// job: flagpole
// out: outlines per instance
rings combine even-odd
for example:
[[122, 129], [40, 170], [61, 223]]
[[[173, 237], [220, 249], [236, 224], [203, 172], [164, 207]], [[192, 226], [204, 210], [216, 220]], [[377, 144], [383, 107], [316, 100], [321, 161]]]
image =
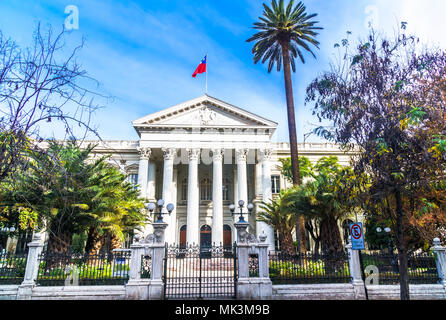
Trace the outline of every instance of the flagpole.
[[205, 92], [207, 95], [208, 91], [208, 52], [206, 55], [206, 90]]

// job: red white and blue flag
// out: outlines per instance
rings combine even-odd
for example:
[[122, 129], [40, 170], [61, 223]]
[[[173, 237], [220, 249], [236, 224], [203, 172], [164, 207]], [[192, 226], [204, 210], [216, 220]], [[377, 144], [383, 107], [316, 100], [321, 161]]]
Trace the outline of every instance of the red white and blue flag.
[[199, 74], [205, 73], [206, 72], [207, 60], [207, 55], [206, 55], [199, 65], [195, 71], [192, 76], [194, 78]]

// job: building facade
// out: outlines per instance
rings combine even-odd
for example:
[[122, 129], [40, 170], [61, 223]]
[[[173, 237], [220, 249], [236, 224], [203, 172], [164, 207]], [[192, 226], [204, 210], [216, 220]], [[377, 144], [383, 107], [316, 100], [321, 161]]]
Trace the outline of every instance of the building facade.
[[[274, 231], [269, 225], [255, 220], [261, 201], [271, 199], [283, 189], [292, 186], [281, 174], [281, 164], [279, 160], [290, 156], [289, 143], [272, 143], [271, 138], [277, 127], [277, 123], [207, 95], [195, 99], [188, 101], [136, 120], [132, 123], [140, 138], [139, 141], [102, 141], [94, 150], [95, 156], [111, 155], [110, 161], [128, 175], [129, 179], [139, 186], [141, 195], [150, 203], [162, 198], [166, 203], [172, 203], [176, 206], [171, 215], [165, 215], [164, 219], [168, 224], [166, 232], [166, 240], [171, 243], [220, 243], [228, 245], [236, 240], [236, 231], [233, 224], [238, 220], [239, 214], [232, 215], [228, 205], [243, 200], [245, 204], [242, 210], [245, 218], [250, 224], [250, 232], [256, 235], [265, 233], [272, 251], [274, 247]], [[348, 164], [351, 155], [341, 151], [337, 145], [328, 143], [309, 143], [299, 145], [299, 153], [314, 162], [322, 157], [332, 155], [337, 156], [341, 164]], [[252, 203], [255, 207], [249, 217], [247, 207], [247, 203]], [[145, 234], [151, 233], [151, 225], [147, 224]]]

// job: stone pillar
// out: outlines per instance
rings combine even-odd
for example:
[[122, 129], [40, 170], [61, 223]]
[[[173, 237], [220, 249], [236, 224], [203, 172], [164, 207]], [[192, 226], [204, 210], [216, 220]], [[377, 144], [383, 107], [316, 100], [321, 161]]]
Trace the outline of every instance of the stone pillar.
[[212, 149], [213, 155], [213, 191], [212, 195], [213, 203], [212, 230], [212, 242], [216, 244], [216, 245], [223, 244], [223, 166], [222, 162], [223, 158], [223, 149]]
[[138, 174], [138, 184], [140, 188], [140, 196], [145, 199], [147, 199], [148, 174], [149, 170], [149, 161], [151, 154], [151, 149], [149, 148], [143, 147], [139, 147], [138, 150], [140, 156]]
[[[272, 198], [271, 181], [271, 162], [272, 149], [259, 150], [262, 169], [262, 198], [264, 202], [270, 202]], [[264, 222], [258, 221], [256, 227], [257, 233], [257, 237], [263, 233], [267, 236], [266, 240], [268, 245], [268, 250], [273, 251], [275, 250], [274, 241], [274, 231], [273, 227]]]
[[162, 279], [163, 273], [163, 262], [165, 251], [166, 246], [165, 239], [165, 232], [167, 225], [166, 223], [153, 223], [154, 233], [154, 242], [148, 245], [151, 252], [152, 265], [149, 292], [149, 299], [155, 300], [159, 300], [163, 298], [163, 293], [164, 287]]
[[145, 300], [149, 298], [149, 287], [150, 283], [149, 279], [141, 279], [141, 271], [142, 257], [145, 253], [145, 247], [144, 243], [139, 241], [140, 239], [138, 234], [135, 238], [135, 242], [130, 247], [131, 251], [131, 255], [129, 275], [129, 280], [125, 286], [126, 292], [126, 299], [131, 300]]
[[42, 238], [40, 233], [35, 233], [32, 241], [28, 245], [29, 249], [28, 252], [25, 273], [23, 283], [18, 287], [17, 300], [27, 300], [31, 299], [32, 295], [32, 291], [36, 280], [38, 275], [39, 263], [39, 255], [41, 254], [44, 244], [43, 246]]
[[248, 233], [247, 229], [249, 225], [247, 222], [243, 222], [239, 223], [234, 223], [237, 231], [237, 244], [238, 276], [239, 280], [243, 278], [249, 278], [249, 257], [248, 259], [250, 245], [248, 245], [247, 240]]
[[436, 255], [436, 262], [438, 275], [441, 282], [446, 289], [446, 247], [442, 246], [440, 240], [441, 239], [435, 238], [433, 241], [433, 250]]
[[200, 149], [188, 149], [189, 157], [188, 182], [187, 217], [186, 241], [191, 244], [199, 244], [199, 237], [200, 233], [199, 226], [199, 205], [198, 172], [198, 161], [200, 154]]
[[[248, 149], [237, 149], [236, 152], [237, 175], [238, 189], [238, 201], [243, 200], [245, 204], [243, 210], [244, 216], [246, 221], [249, 222], [249, 218], [247, 209], [248, 201], [247, 178], [247, 157]], [[236, 207], [238, 207], [238, 203], [235, 203]]]
[[[172, 202], [173, 186], [173, 167], [174, 159], [176, 155], [176, 149], [172, 148], [163, 148], [164, 165], [163, 174], [163, 181], [162, 198], [165, 202], [166, 205]], [[176, 228], [175, 221], [165, 214], [164, 218], [168, 226], [166, 232], [166, 241], [172, 243], [175, 241], [175, 226]]]
[[352, 278], [352, 283], [354, 287], [355, 299], [359, 299], [364, 300], [366, 299], [365, 286], [362, 276], [360, 261], [359, 256], [359, 250], [352, 250], [351, 240], [349, 237], [349, 243], [345, 246], [348, 252], [350, 273]]
[[[237, 299], [252, 300], [267, 299], [271, 299], [272, 295], [272, 283], [269, 277], [268, 258], [268, 243], [265, 243], [266, 235], [261, 235], [261, 244], [256, 240], [252, 243], [248, 241], [251, 236], [248, 234], [247, 229], [249, 224], [245, 222], [246, 223], [236, 223], [235, 226], [237, 229], [238, 236], [237, 247], [238, 271], [237, 291]], [[259, 277], [249, 277], [249, 253], [250, 249], [256, 250], [259, 255], [258, 264], [259, 262]]]
[[150, 201], [155, 202], [156, 198], [155, 199], [156, 185], [156, 166], [154, 161], [149, 161], [148, 175], [147, 194], [147, 199]]

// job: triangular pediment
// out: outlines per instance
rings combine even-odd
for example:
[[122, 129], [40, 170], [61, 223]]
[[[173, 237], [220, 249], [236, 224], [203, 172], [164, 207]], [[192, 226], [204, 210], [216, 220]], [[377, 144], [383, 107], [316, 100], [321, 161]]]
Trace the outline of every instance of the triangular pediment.
[[212, 97], [205, 95], [198, 98], [163, 110], [158, 112], [133, 121], [134, 127], [188, 127], [192, 126], [217, 127], [262, 127], [274, 129], [277, 127], [277, 123]]

